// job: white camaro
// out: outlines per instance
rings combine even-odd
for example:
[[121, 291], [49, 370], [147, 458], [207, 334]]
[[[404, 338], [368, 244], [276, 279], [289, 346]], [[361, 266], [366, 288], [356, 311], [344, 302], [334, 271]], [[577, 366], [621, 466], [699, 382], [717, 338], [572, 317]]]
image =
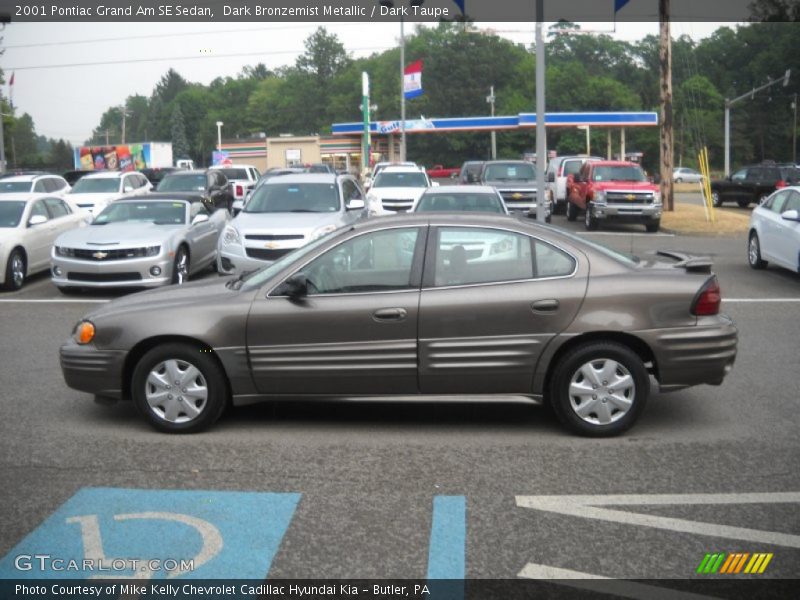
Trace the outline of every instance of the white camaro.
[[748, 262], [753, 269], [762, 269], [770, 262], [800, 274], [800, 186], [785, 187], [775, 192], [753, 210], [750, 221], [748, 244]]

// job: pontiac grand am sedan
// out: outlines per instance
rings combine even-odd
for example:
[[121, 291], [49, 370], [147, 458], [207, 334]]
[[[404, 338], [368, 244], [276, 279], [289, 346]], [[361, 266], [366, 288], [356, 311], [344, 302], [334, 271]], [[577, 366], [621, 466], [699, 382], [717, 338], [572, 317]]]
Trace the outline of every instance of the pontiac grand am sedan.
[[83, 317], [61, 349], [61, 366], [68, 386], [103, 398], [130, 399], [153, 427], [166, 432], [196, 432], [213, 424], [227, 407], [274, 397], [478, 394], [525, 395], [547, 401], [568, 428], [583, 435], [616, 435], [628, 429], [643, 412], [653, 375], [663, 392], [700, 384], [721, 385], [736, 357], [737, 329], [729, 318], [719, 313], [721, 294], [709, 260], [670, 252], [638, 261], [557, 229], [506, 216], [426, 213], [360, 221], [336, 230], [250, 274], [146, 292], [116, 300]]

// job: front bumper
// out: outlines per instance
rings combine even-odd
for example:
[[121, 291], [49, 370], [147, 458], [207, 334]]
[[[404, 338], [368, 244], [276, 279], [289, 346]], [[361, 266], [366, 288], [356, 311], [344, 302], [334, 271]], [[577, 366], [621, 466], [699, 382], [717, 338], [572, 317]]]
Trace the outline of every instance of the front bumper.
[[609, 204], [601, 205], [591, 204], [590, 209], [593, 216], [599, 220], [613, 220], [643, 222], [650, 222], [660, 220], [664, 205], [658, 204], [643, 205]]
[[[173, 260], [165, 251], [158, 256], [106, 261], [91, 261], [60, 256], [53, 253], [51, 257], [51, 281], [60, 288], [71, 287], [93, 288], [142, 287], [150, 288], [170, 284], [172, 280]], [[150, 270], [156, 266], [160, 271], [159, 275], [153, 275]], [[56, 269], [60, 269], [60, 274], [56, 274]]]
[[123, 374], [125, 360], [127, 356], [127, 351], [109, 350], [99, 350], [91, 344], [85, 345], [79, 345], [71, 338], [60, 347], [60, 362], [65, 382], [70, 388], [100, 396], [122, 399], [124, 395]]
[[658, 378], [662, 392], [700, 384], [720, 385], [733, 366], [737, 354], [738, 331], [733, 321], [727, 315], [721, 314], [716, 316], [698, 318], [698, 324], [693, 327], [654, 330], [636, 333], [653, 349], [656, 360]]

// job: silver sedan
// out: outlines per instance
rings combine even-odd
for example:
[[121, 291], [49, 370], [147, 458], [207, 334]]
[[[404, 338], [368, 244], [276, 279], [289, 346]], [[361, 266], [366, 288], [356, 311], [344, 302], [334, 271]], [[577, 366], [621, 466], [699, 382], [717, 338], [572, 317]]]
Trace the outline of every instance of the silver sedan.
[[78, 288], [137, 287], [153, 287], [174, 283], [184, 283], [193, 275], [216, 263], [218, 237], [229, 220], [227, 211], [214, 209], [207, 197], [197, 194], [165, 193], [115, 201], [105, 208], [95, 219], [92, 225], [80, 231], [67, 232], [56, 239], [51, 256], [51, 275], [53, 283], [62, 291]]

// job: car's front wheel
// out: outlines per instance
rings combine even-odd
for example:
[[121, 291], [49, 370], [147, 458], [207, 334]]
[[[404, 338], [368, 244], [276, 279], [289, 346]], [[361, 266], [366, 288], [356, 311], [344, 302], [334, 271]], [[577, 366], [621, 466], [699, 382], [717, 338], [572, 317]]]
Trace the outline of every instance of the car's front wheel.
[[11, 252], [7, 262], [5, 274], [4, 287], [9, 290], [18, 290], [23, 286], [26, 275], [26, 264], [24, 255], [20, 249], [16, 249]]
[[762, 259], [760, 251], [760, 241], [757, 233], [754, 230], [749, 237], [748, 250], [748, 262], [752, 269], [762, 269], [766, 267], [768, 263]]
[[182, 245], [177, 251], [173, 262], [172, 281], [173, 284], [182, 284], [187, 282], [189, 278], [189, 272], [190, 260], [188, 250]]
[[659, 231], [660, 227], [660, 219], [649, 223], [645, 223], [646, 231], [649, 233], [655, 233]]
[[593, 215], [593, 208], [591, 203], [588, 203], [585, 212], [585, 227], [587, 231], [593, 231], [598, 229], [599, 225], [598, 219]]
[[598, 437], [618, 435], [631, 427], [643, 410], [649, 394], [649, 376], [641, 358], [629, 348], [616, 342], [589, 342], [576, 348], [564, 356], [556, 366], [551, 380], [550, 403], [559, 419], [566, 427], [579, 434]]
[[723, 205], [723, 201], [720, 194], [717, 190], [712, 190], [711, 195], [712, 202], [715, 207], [720, 207]]
[[227, 403], [228, 393], [224, 371], [206, 350], [183, 343], [171, 343], [152, 349], [141, 358], [134, 369], [132, 380], [132, 394], [135, 405], [153, 427], [161, 431], [173, 433], [194, 433], [211, 426], [221, 415]]

